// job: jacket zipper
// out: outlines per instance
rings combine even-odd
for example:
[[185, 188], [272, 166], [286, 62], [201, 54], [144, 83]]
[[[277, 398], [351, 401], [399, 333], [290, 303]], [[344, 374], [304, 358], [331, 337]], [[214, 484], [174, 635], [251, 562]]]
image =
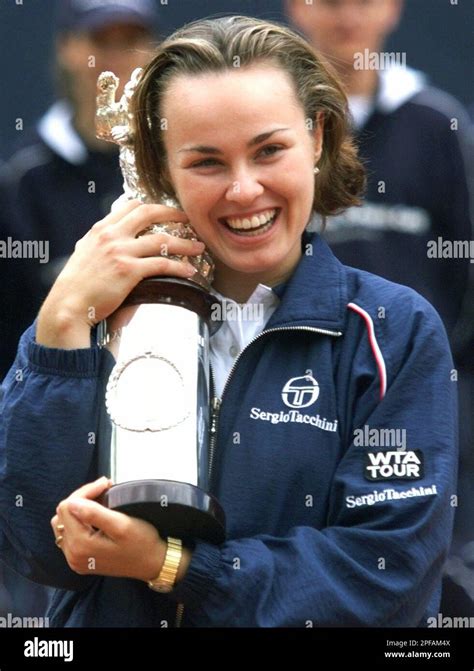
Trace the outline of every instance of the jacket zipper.
[[342, 332], [306, 326], [296, 326], [292, 327], [277, 327], [265, 330], [258, 334], [244, 347], [235, 360], [230, 371], [226, 381], [220, 398], [216, 397], [212, 397], [212, 409], [209, 450], [209, 487], [211, 484], [212, 472], [214, 459], [215, 445], [217, 438], [217, 433], [220, 409], [226, 391], [240, 359], [245, 351], [258, 340], [264, 336], [275, 332], [290, 331], [304, 331], [316, 333], [329, 336], [338, 337], [342, 336]]
[[[214, 458], [218, 427], [219, 416], [222, 400], [239, 361], [245, 351], [258, 340], [264, 336], [275, 332], [292, 331], [305, 331], [335, 337], [341, 337], [343, 332], [305, 326], [295, 326], [293, 327], [277, 327], [262, 331], [256, 336], [244, 347], [235, 360], [230, 371], [224, 386], [221, 397], [213, 396], [211, 400], [211, 418], [209, 448], [209, 466], [208, 479], [210, 488], [213, 469]], [[175, 626], [180, 628], [184, 610], [184, 604], [180, 603], [177, 608]], [[211, 380], [212, 378], [212, 368], [211, 370]]]
[[211, 423], [210, 428], [209, 451], [209, 461], [208, 480], [210, 485], [211, 481], [214, 458], [215, 445], [217, 436], [217, 430], [219, 413], [220, 411], [221, 399], [215, 396], [211, 400]]
[[184, 610], [184, 604], [180, 602], [177, 606], [177, 608], [175, 620], [175, 628], [180, 628], [182, 622]]
[[[212, 395], [214, 392], [214, 380], [212, 368], [209, 364], [209, 380], [210, 390], [211, 412], [211, 416], [210, 427], [209, 431], [211, 435], [215, 432], [216, 428], [215, 417], [214, 402], [219, 400]], [[183, 620], [184, 612], [185, 605], [182, 603], [178, 603], [175, 618], [175, 622], [174, 624], [175, 628], [180, 628]], [[209, 451], [208, 459], [209, 463], [208, 472], [208, 479], [210, 479], [210, 470], [212, 459]], [[211, 438], [210, 441], [211, 444]]]

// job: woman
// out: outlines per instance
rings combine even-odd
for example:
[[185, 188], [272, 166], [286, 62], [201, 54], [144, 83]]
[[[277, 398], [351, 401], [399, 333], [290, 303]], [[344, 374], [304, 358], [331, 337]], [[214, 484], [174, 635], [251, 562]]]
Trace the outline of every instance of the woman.
[[[185, 626], [417, 626], [437, 611], [442, 565], [449, 544], [455, 476], [455, 390], [450, 378], [452, 365], [443, 328], [434, 310], [413, 291], [339, 264], [321, 239], [305, 230], [312, 217], [329, 215], [358, 201], [364, 175], [348, 135], [346, 99], [337, 80], [303, 39], [284, 27], [248, 18], [234, 17], [188, 25], [164, 42], [147, 68], [134, 97], [137, 166], [146, 192], [157, 202], [163, 194], [178, 199], [181, 209], [127, 202], [94, 226], [81, 241], [42, 307], [36, 324], [22, 337], [16, 362], [6, 379], [3, 416], [2, 537], [5, 558], [27, 577], [59, 587], [49, 613], [54, 626], [172, 626], [183, 605]], [[216, 260], [215, 291], [230, 300], [263, 304], [264, 317], [239, 331], [226, 323], [212, 340], [212, 358], [221, 405], [212, 488], [226, 511], [229, 538], [218, 548], [199, 541], [193, 547], [173, 548], [146, 522], [104, 508], [94, 500], [111, 485], [105, 478], [97, 479], [94, 447], [104, 354], [91, 344], [91, 313], [97, 322], [112, 313], [141, 278], [156, 275], [192, 276], [190, 264], [160, 256], [163, 243], [171, 255], [193, 256], [202, 252], [204, 244], [156, 235], [136, 237], [147, 225], [168, 220], [189, 221]], [[146, 584], [163, 575], [163, 567], [172, 574], [167, 595], [151, 591]], [[239, 350], [238, 364], [227, 378]]]

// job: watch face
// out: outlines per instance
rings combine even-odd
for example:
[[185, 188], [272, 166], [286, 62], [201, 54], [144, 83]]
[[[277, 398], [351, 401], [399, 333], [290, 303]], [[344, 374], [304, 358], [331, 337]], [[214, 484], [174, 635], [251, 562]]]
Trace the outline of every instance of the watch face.
[[147, 583], [151, 589], [157, 592], [162, 593], [167, 593], [171, 591], [172, 590], [172, 586], [155, 584], [151, 582]]

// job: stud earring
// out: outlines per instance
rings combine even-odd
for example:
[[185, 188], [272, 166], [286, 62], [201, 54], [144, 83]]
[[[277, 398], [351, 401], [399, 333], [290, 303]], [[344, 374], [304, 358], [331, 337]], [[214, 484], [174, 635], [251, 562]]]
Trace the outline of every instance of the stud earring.
[[313, 171], [315, 175], [319, 174], [320, 170], [318, 166], [315, 166], [313, 170]]

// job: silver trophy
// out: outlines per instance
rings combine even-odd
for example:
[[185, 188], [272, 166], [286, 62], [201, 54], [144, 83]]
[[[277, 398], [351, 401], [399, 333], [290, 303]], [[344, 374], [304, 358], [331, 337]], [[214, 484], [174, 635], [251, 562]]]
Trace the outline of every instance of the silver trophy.
[[[107, 349], [113, 357], [114, 365], [106, 383], [105, 396], [98, 440], [99, 470], [111, 478], [114, 484], [102, 499], [103, 505], [149, 521], [156, 526], [162, 535], [220, 543], [225, 538], [225, 516], [220, 504], [208, 491], [209, 481], [210, 390], [209, 337], [221, 325], [210, 318], [216, 299], [208, 292], [212, 281], [213, 263], [207, 252], [188, 260], [198, 270], [192, 280], [161, 277], [151, 278], [141, 281], [113, 314], [97, 326], [98, 345]], [[98, 79], [96, 136], [120, 145], [120, 164], [124, 180], [124, 189], [127, 197], [149, 202], [146, 193], [141, 189], [133, 149], [133, 120], [129, 108], [129, 102], [141, 75], [141, 69], [136, 69], [120, 100], [114, 101], [119, 81], [112, 72], [103, 72]], [[163, 233], [190, 239], [198, 239], [191, 226], [176, 221], [147, 227], [140, 235]], [[162, 204], [175, 204], [164, 198]]]

